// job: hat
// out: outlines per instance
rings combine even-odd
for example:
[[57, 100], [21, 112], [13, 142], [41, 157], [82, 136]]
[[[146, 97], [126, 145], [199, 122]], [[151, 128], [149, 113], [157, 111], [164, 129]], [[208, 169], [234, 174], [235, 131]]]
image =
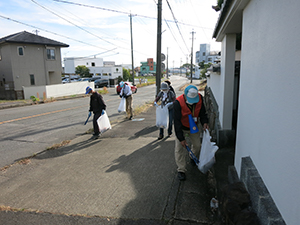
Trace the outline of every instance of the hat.
[[198, 102], [199, 100], [198, 90], [197, 87], [193, 86], [194, 85], [190, 85], [186, 87], [184, 91], [184, 94], [186, 98], [188, 103], [193, 104]]
[[119, 85], [121, 86], [119, 87], [123, 87], [124, 86], [124, 82], [122, 80]]
[[172, 83], [168, 80], [166, 80], [165, 83], [167, 83], [169, 85]]
[[162, 84], [161, 82], [161, 89], [159, 90], [169, 90], [169, 85], [167, 83], [163, 82]]
[[89, 94], [90, 91], [92, 91], [92, 89], [89, 85], [86, 89], [86, 93], [84, 94]]

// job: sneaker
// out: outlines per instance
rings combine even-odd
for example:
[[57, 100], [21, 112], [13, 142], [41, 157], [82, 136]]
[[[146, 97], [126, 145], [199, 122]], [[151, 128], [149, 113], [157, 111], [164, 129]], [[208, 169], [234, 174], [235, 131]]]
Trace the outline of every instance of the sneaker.
[[159, 135], [158, 140], [160, 140], [164, 138], [164, 136], [163, 135]]
[[93, 134], [92, 139], [98, 139], [100, 136], [100, 134]]
[[130, 115], [129, 120], [132, 120], [132, 116], [131, 117]]
[[177, 176], [180, 181], [184, 181], [186, 178], [186, 177], [185, 173], [181, 172], [178, 172], [178, 176]]
[[171, 137], [172, 133], [172, 132], [168, 134], [168, 137]]

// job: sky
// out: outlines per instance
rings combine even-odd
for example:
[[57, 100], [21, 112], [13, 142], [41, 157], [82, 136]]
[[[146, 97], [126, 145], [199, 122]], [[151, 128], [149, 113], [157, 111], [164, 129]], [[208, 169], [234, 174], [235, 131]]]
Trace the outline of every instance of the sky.
[[[130, 14], [132, 15], [132, 31], [134, 67], [140, 66], [140, 62], [145, 62], [149, 58], [153, 58], [156, 62], [157, 42], [157, 0], [59, 0], [1, 0], [0, 5], [0, 38], [23, 31], [31, 32], [69, 45], [69, 48], [61, 48], [62, 59], [66, 57], [94, 57], [101, 58], [105, 61], [113, 61], [117, 64], [131, 64], [131, 47]], [[212, 9], [212, 5], [216, 5], [217, 0], [162, 0], [162, 29], [161, 52], [168, 57], [168, 68], [178, 67], [183, 64], [191, 61], [190, 55], [193, 46], [193, 63], [195, 64], [196, 51], [200, 51], [200, 44], [210, 44], [210, 51], [221, 51], [221, 43], [215, 41], [212, 37], [213, 32], [220, 13]], [[163, 61], [167, 66], [167, 60]], [[194, 40], [192, 37], [194, 31]]]

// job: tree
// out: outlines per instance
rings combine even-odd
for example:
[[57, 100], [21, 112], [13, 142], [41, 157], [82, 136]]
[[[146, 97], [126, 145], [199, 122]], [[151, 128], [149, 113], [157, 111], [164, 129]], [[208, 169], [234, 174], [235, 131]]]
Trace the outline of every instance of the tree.
[[80, 75], [82, 77], [91, 77], [89, 68], [85, 67], [87, 66], [82, 65], [84, 66], [80, 66], [80, 65], [75, 68], [75, 73]]
[[130, 70], [128, 69], [123, 68], [123, 80], [126, 81], [128, 80], [132, 82], [133, 80], [131, 73], [130, 75]]

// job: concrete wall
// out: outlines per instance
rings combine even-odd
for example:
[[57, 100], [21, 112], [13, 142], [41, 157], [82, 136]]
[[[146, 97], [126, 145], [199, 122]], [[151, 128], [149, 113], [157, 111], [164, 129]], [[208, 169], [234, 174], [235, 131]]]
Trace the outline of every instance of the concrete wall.
[[62, 84], [42, 86], [23, 87], [24, 94], [24, 98], [29, 100], [31, 95], [32, 96], [38, 97], [42, 100], [44, 91], [46, 94], [46, 98], [49, 98], [54, 97], [52, 98], [67, 96], [81, 94], [85, 94], [86, 87], [89, 86], [93, 88], [94, 90], [94, 82], [90, 82], [87, 81], [83, 82], [77, 82]]
[[[300, 183], [299, 175], [300, 167], [299, 161], [300, 157], [299, 145], [300, 121], [299, 117], [300, 107], [299, 101], [300, 97], [300, 80], [298, 59], [300, 50], [299, 38], [300, 34], [300, 23], [290, 21], [300, 21], [299, 11], [300, 5], [300, 0], [276, 1], [268, 0], [264, 1], [252, 0], [243, 11], [243, 23], [241, 65], [239, 105], [235, 165], [240, 176], [242, 157], [250, 156], [278, 208], [287, 224], [292, 225], [300, 224], [299, 204], [300, 195], [299, 189]], [[293, 58], [296, 62], [290, 62]]]

